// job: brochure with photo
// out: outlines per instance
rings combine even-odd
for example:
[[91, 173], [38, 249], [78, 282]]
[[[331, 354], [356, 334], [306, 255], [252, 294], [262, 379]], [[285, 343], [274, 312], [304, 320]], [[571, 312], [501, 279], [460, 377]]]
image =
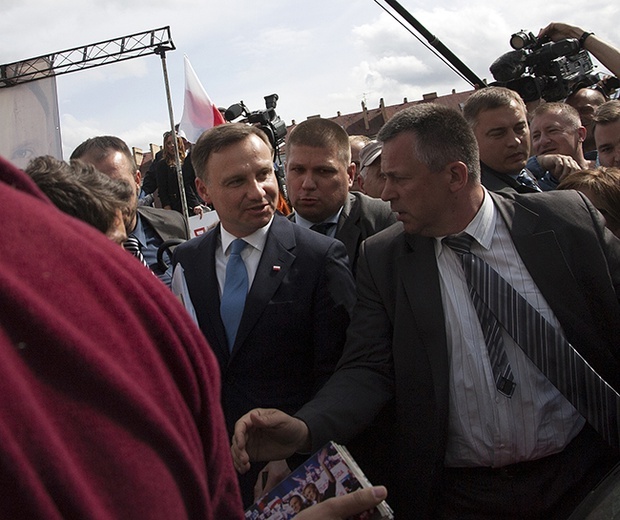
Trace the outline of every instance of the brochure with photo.
[[[346, 448], [331, 441], [309, 458], [283, 481], [262, 497], [245, 512], [245, 518], [249, 520], [287, 520], [293, 518], [302, 510], [314, 504], [335, 496], [340, 496], [371, 485]], [[372, 510], [353, 516], [350, 520], [372, 520], [393, 519], [393, 512], [385, 501]]]

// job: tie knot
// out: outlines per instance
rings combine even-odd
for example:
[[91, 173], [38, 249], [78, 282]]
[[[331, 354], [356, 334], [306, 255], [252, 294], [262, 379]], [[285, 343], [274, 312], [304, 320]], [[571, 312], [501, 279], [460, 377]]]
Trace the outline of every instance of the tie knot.
[[231, 244], [231, 255], [234, 254], [239, 255], [243, 250], [247, 244], [243, 239], [239, 238], [234, 240]]
[[314, 224], [309, 228], [314, 231], [315, 231], [324, 235], [328, 235], [331, 230], [335, 225], [336, 227], [336, 223], [332, 222], [323, 222], [325, 223]]
[[462, 235], [449, 236], [445, 237], [441, 243], [449, 247], [457, 253], [457, 254], [462, 255], [466, 253], [470, 253], [471, 247], [474, 241], [473, 237], [467, 234], [460, 234]]
[[519, 183], [525, 186], [533, 189], [537, 191], [541, 191], [540, 187], [535, 179], [531, 177], [527, 170], [522, 170], [518, 175], [516, 179], [518, 183]]

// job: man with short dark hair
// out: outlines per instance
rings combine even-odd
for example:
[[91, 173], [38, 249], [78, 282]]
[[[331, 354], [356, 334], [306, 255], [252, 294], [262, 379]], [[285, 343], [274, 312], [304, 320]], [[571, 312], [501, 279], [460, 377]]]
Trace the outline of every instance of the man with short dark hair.
[[463, 114], [473, 130], [479, 147], [480, 155], [482, 184], [489, 190], [494, 191], [509, 188], [520, 193], [529, 193], [541, 191], [534, 177], [525, 169], [530, 153], [530, 133], [527, 120], [527, 109], [521, 97], [515, 91], [501, 87], [487, 87], [477, 91], [468, 98], [463, 107]]
[[586, 136], [582, 146], [585, 158], [589, 160], [596, 160], [596, 146], [593, 134], [593, 117], [595, 112], [598, 107], [609, 99], [599, 89], [590, 87], [578, 88], [566, 98], [565, 103], [576, 109], [579, 114], [582, 126], [586, 128]]
[[[250, 456], [265, 459], [318, 448], [329, 439], [345, 444], [363, 429], [387, 406], [394, 404], [396, 417], [386, 425], [383, 442], [394, 450], [382, 467], [393, 477], [390, 502], [399, 518], [565, 518], [618, 460], [620, 364], [620, 242], [604, 226], [604, 219], [584, 196], [571, 190], [522, 195], [514, 192], [490, 193], [480, 183], [480, 169], [476, 138], [459, 112], [441, 105], [423, 104], [398, 112], [380, 131], [377, 138], [383, 142], [382, 167], [387, 182], [381, 197], [389, 201], [404, 227], [394, 226], [366, 240], [361, 248], [357, 278], [358, 300], [339, 367], [315, 398], [290, 418], [276, 410], [254, 410], [238, 421], [232, 447], [236, 469], [246, 472]], [[608, 388], [609, 394], [593, 396], [594, 388]]]
[[620, 101], [616, 100], [612, 100], [605, 103], [598, 108], [594, 115], [593, 131], [599, 158], [599, 162], [601, 166], [609, 166], [620, 167]]
[[[235, 123], [215, 127], [202, 134], [192, 149], [192, 160], [197, 176], [196, 183], [198, 194], [218, 212], [220, 224], [206, 234], [182, 244], [175, 250], [173, 291], [180, 296], [207, 338], [218, 359], [222, 373], [222, 403], [228, 428], [231, 435], [236, 420], [255, 406], [276, 406], [293, 413], [310, 399], [330, 376], [340, 356], [355, 297], [353, 280], [344, 246], [338, 241], [295, 225], [276, 212], [279, 188], [273, 165], [273, 150], [266, 135], [254, 126]], [[241, 480], [242, 494], [246, 507], [253, 503], [257, 471]]]
[[135, 194], [132, 198], [128, 220], [127, 231], [130, 238], [139, 242], [138, 251], [132, 250], [166, 285], [170, 286], [172, 273], [168, 253], [164, 251], [162, 258], [169, 267], [165, 269], [160, 264], [157, 257], [160, 246], [166, 241], [174, 239], [180, 239], [184, 240], [188, 238], [187, 224], [185, 218], [179, 213], [146, 206], [138, 207], [137, 196], [140, 189], [140, 172], [127, 145], [120, 138], [112, 136], [100, 136], [88, 139], [79, 145], [71, 155], [71, 159], [79, 159], [94, 166], [101, 172], [114, 179], [120, 179], [132, 186], [135, 190]]
[[286, 176], [289, 196], [294, 212], [290, 217], [294, 222], [304, 227], [312, 229], [336, 238], [345, 244], [352, 270], [355, 272], [359, 247], [363, 240], [379, 231], [388, 227], [397, 220], [386, 203], [357, 192], [348, 193], [353, 181], [355, 166], [351, 161], [351, 152], [348, 135], [342, 127], [330, 120], [319, 118], [311, 118], [297, 125], [288, 135], [286, 145]]

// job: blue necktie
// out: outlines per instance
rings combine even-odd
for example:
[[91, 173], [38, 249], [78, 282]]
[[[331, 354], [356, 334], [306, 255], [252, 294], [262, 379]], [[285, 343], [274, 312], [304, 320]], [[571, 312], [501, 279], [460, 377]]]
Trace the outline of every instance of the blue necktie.
[[543, 192], [539, 185], [537, 181], [526, 171], [528, 170], [522, 170], [518, 175], [516, 179], [518, 183], [534, 190], [538, 192]]
[[243, 239], [236, 239], [230, 244], [231, 251], [226, 268], [225, 282], [220, 305], [220, 313], [226, 332], [229, 350], [232, 350], [235, 340], [243, 312], [248, 289], [248, 278], [247, 271], [241, 253], [247, 244]]

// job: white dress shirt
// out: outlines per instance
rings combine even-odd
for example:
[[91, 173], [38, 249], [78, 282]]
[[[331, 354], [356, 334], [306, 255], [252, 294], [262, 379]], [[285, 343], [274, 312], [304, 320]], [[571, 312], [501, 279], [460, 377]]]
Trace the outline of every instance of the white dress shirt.
[[[586, 421], [539, 370], [506, 331], [502, 331], [507, 355], [515, 378], [516, 388], [511, 399], [497, 391], [487, 349], [477, 313], [470, 297], [460, 258], [447, 246], [443, 246], [439, 236], [435, 244], [445, 316], [450, 365], [449, 431], [445, 465], [453, 467], [488, 466], [499, 467], [518, 462], [537, 459], [560, 451], [574, 438]], [[515, 248], [506, 224], [498, 213], [491, 198], [485, 190], [484, 201], [479, 211], [464, 231], [476, 239], [471, 251], [490, 265], [556, 328], [561, 329], [560, 324], [531, 277]]]
[[[248, 244], [241, 253], [248, 275], [248, 292], [252, 286], [267, 239], [268, 232], [273, 221], [273, 216], [268, 224], [246, 237], [237, 237], [229, 233], [220, 223], [220, 235], [215, 253], [215, 267], [219, 293], [221, 298], [225, 281], [227, 263], [230, 256], [230, 245], [236, 238], [242, 238]], [[195, 310], [189, 294], [182, 264], [178, 264], [174, 270], [171, 289], [188, 311], [194, 322], [198, 323]]]

